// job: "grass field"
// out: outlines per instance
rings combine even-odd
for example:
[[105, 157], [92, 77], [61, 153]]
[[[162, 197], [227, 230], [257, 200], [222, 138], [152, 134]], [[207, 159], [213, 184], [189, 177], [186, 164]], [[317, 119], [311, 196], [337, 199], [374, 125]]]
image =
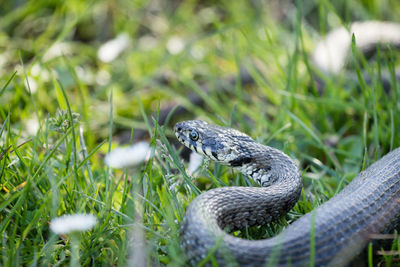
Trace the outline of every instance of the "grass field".
[[[204, 190], [225, 185], [248, 185], [245, 177], [224, 167], [207, 162], [191, 175], [186, 174], [187, 162], [173, 135], [173, 124], [181, 120], [198, 118], [222, 125], [232, 126], [248, 134], [260, 142], [280, 149], [295, 159], [301, 168], [304, 185], [302, 198], [281, 222], [236, 233], [250, 239], [266, 238], [278, 232], [286, 225], [332, 197], [362, 170], [391, 150], [400, 146], [400, 84], [394, 80], [393, 70], [399, 65], [399, 51], [385, 46], [368, 60], [359, 54], [350, 54], [347, 67], [337, 77], [322, 75], [325, 86], [318, 87], [315, 68], [309, 59], [317, 41], [331, 29], [360, 20], [386, 20], [399, 22], [400, 6], [397, 0], [329, 1], [159, 1], [132, 0], [100, 1], [23, 1], [3, 0], [0, 8], [0, 266], [74, 265], [91, 266], [160, 265], [185, 266], [185, 257], [179, 246], [179, 224], [189, 203]], [[146, 160], [118, 168], [111, 168], [105, 164], [105, 155], [114, 149], [141, 141], [146, 140], [150, 146], [150, 155]], [[379, 243], [371, 243], [359, 260], [369, 265], [394, 266], [399, 265], [400, 239], [396, 239], [382, 250]], [[57, 234], [50, 229], [50, 221], [59, 216], [78, 213], [93, 214], [98, 222], [91, 230]], [[239, 76], [239, 68], [246, 68], [255, 80], [254, 85], [242, 86], [239, 78], [228, 93], [220, 89], [227, 87], [227, 77]], [[189, 110], [179, 115], [171, 114], [164, 125], [158, 125], [158, 110], [179, 104]], [[192, 104], [186, 96], [192, 92], [205, 102], [203, 108]], [[385, 93], [380, 73], [389, 73], [391, 88]], [[371, 84], [365, 83], [362, 73], [368, 73], [372, 80]], [[201, 86], [207, 86], [209, 92], [202, 91]], [[356, 77], [352, 82], [348, 80], [349, 75]]]

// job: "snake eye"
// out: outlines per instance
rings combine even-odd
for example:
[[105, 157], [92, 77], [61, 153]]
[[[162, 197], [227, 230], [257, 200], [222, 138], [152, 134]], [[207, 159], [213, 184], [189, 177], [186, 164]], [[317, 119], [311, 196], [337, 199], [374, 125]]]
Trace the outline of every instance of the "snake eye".
[[193, 141], [197, 141], [199, 137], [199, 135], [197, 131], [193, 130], [192, 130], [189, 135], [190, 139]]

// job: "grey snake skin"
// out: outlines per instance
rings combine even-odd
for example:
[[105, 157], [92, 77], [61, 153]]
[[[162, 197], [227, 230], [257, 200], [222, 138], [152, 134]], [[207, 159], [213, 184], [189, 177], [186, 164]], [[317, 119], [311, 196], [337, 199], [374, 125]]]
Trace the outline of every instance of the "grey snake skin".
[[187, 210], [181, 226], [181, 243], [191, 265], [199, 264], [211, 252], [220, 266], [231, 265], [235, 263], [244, 266], [268, 266], [272, 265], [287, 266], [309, 266], [312, 262], [317, 266], [344, 266], [361, 251], [371, 239], [371, 234], [380, 233], [400, 216], [400, 148], [394, 150], [362, 172], [338, 194], [311, 212], [305, 215], [290, 225], [274, 238], [260, 240], [247, 240], [232, 236], [227, 232], [248, 226], [265, 224], [280, 218], [294, 206], [300, 196], [302, 185], [301, 177], [297, 166], [288, 156], [276, 149], [257, 143], [248, 136], [236, 130], [214, 125], [199, 120], [179, 122], [175, 127], [175, 133], [180, 142], [189, 148], [219, 163], [233, 167], [259, 183], [263, 187], [224, 187], [213, 189], [203, 193], [192, 201]]

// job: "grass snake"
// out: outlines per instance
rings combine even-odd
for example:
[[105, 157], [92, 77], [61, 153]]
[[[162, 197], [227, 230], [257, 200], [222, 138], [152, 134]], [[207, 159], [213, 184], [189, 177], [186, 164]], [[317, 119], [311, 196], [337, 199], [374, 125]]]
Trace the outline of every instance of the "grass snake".
[[235, 262], [245, 266], [264, 266], [271, 263], [275, 265], [309, 266], [311, 262], [318, 266], [340, 266], [346, 264], [365, 247], [371, 238], [371, 234], [380, 232], [387, 228], [400, 214], [400, 148], [391, 152], [362, 172], [338, 194], [311, 212], [298, 219], [275, 237], [262, 240], [245, 240], [229, 234], [228, 232], [249, 226], [266, 224], [283, 216], [294, 206], [300, 196], [302, 185], [301, 175], [294, 161], [281, 151], [255, 142], [251, 137], [237, 130], [214, 125], [199, 120], [179, 122], [175, 126], [175, 133], [179, 141], [189, 148], [219, 163], [233, 167], [263, 186], [261, 187], [220, 187], [203, 193], [192, 201], [187, 210], [181, 226], [181, 242], [191, 264], [198, 264], [212, 252], [219, 265], [229, 265]]

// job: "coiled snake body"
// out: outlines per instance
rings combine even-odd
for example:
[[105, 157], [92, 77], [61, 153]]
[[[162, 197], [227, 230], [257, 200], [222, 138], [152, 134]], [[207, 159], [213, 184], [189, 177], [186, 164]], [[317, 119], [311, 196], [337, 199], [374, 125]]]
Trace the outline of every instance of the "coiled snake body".
[[181, 227], [182, 246], [192, 264], [198, 263], [210, 253], [214, 253], [214, 257], [220, 265], [227, 265], [234, 262], [247, 266], [264, 266], [270, 262], [277, 265], [308, 266], [312, 261], [318, 266], [330, 265], [332, 266], [345, 265], [371, 240], [371, 234], [382, 231], [400, 215], [400, 148], [391, 152], [362, 172], [337, 195], [317, 208], [312, 212], [305, 215], [286, 228], [282, 233], [270, 239], [251, 241], [232, 236], [226, 232], [250, 226], [268, 223], [281, 217], [294, 206], [300, 195], [302, 184], [300, 173], [296, 165], [288, 156], [276, 149], [257, 143], [248, 136], [236, 130], [213, 125], [198, 120], [177, 123], [175, 127], [175, 135], [185, 146], [217, 162], [237, 169], [264, 187], [223, 187], [207, 191], [192, 201], [188, 208]]

